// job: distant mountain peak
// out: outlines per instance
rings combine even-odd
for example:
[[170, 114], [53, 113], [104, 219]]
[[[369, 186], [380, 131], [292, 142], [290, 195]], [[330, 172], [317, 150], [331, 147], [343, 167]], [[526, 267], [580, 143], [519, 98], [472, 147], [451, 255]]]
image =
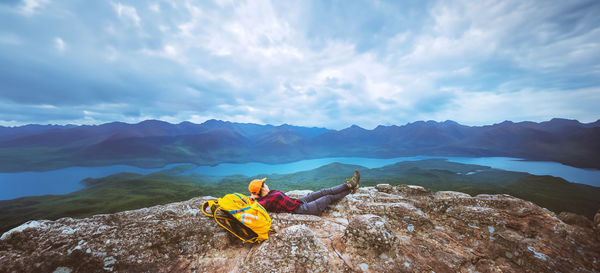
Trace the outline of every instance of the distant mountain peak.
[[203, 123], [201, 124], [207, 124], [222, 123], [230, 123], [229, 121], [225, 121], [216, 119], [211, 119], [207, 120]]
[[341, 130], [338, 132], [342, 132], [349, 133], [347, 132], [356, 133], [361, 133], [365, 131], [369, 131], [357, 125], [353, 124], [351, 126]]
[[231, 122], [227, 121], [220, 120], [214, 119], [210, 119], [201, 124], [202, 126], [215, 127], [221, 127], [232, 124]]
[[443, 124], [450, 125], [460, 125], [460, 124], [452, 120], [447, 120], [443, 122]]
[[171, 125], [171, 123], [165, 121], [153, 119], [148, 119], [150, 120], [145, 120], [138, 123], [136, 124], [141, 125]]
[[578, 126], [582, 124], [577, 120], [560, 118], [554, 118], [547, 122], [543, 122], [541, 123], [546, 123], [564, 125], [573, 125]]
[[553, 118], [549, 121], [552, 122], [563, 121], [574, 122], [578, 122], [578, 123], [580, 122], [574, 119], [558, 118]]

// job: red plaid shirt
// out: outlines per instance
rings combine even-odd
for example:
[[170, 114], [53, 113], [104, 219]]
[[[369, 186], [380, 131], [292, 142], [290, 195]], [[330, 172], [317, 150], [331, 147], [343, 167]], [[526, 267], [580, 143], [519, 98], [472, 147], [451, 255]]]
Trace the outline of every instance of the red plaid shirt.
[[299, 199], [292, 198], [277, 190], [270, 190], [268, 194], [257, 201], [268, 211], [271, 212], [292, 212], [303, 203]]

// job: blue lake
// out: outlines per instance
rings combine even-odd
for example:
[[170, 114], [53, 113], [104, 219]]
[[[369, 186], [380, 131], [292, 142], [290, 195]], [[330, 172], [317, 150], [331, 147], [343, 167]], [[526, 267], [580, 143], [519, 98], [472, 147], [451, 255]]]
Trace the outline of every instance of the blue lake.
[[[600, 170], [580, 169], [553, 162], [524, 161], [516, 158], [498, 157], [482, 157], [476, 158], [458, 157], [417, 156], [385, 159], [345, 157], [314, 159], [281, 164], [248, 163], [232, 164], [227, 163], [214, 166], [199, 166], [185, 171], [189, 173], [196, 173], [208, 175], [226, 175], [239, 174], [249, 176], [278, 173], [283, 174], [309, 170], [334, 162], [359, 165], [369, 168], [375, 168], [400, 162], [436, 158], [443, 158], [453, 162], [481, 165], [504, 170], [524, 172], [539, 175], [550, 175], [563, 178], [568, 181], [600, 187]], [[131, 172], [145, 174], [167, 169], [181, 164], [173, 164], [161, 168], [147, 169], [123, 165], [117, 165], [97, 167], [71, 167], [57, 170], [40, 172], [0, 173], [0, 200], [14, 199], [18, 197], [51, 194], [63, 194], [82, 189], [84, 186], [78, 182], [88, 177], [97, 178], [121, 172]]]
[[37, 172], [0, 173], [0, 200], [14, 199], [19, 197], [28, 196], [52, 194], [64, 194], [79, 190], [85, 187], [79, 182], [87, 177], [98, 178], [122, 172], [130, 172], [142, 174], [147, 174], [175, 166], [175, 164], [163, 168], [153, 169], [147, 169], [124, 165], [116, 165], [96, 167], [72, 167], [49, 171]]

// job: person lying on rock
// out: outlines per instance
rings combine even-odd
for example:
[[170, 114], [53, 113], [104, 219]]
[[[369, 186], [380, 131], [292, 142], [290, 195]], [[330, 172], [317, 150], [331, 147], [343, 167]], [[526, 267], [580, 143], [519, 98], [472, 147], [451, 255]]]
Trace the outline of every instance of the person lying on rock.
[[360, 185], [360, 173], [356, 170], [352, 178], [347, 179], [345, 183], [334, 187], [310, 193], [303, 197], [296, 199], [288, 196], [282, 192], [277, 190], [270, 190], [265, 181], [267, 178], [251, 180], [248, 188], [251, 194], [251, 198], [259, 202], [267, 211], [279, 213], [284, 212], [300, 214], [320, 215], [323, 210], [331, 203], [341, 199], [347, 195], [356, 191]]

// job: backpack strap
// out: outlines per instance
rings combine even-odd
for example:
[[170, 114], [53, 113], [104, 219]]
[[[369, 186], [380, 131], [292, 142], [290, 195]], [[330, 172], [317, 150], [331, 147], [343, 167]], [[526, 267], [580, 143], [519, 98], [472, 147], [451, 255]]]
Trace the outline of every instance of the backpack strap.
[[237, 214], [237, 213], [245, 211], [251, 208], [251, 206], [247, 206], [247, 207], [240, 209], [231, 211], [227, 211], [232, 215]]
[[245, 198], [241, 198], [243, 197], [239, 195], [241, 194], [235, 193], [233, 194], [235, 195], [239, 198], [240, 198], [242, 202], [244, 202], [246, 204], [248, 203], [243, 199]]
[[[216, 219], [218, 218], [222, 218], [216, 215], [217, 210], [222, 210], [219, 208], [218, 207], [215, 211], [215, 213], [214, 218], [218, 225], [219, 225], [230, 232], [232, 234], [236, 237], [245, 242], [252, 243], [257, 243], [258, 241], [258, 237], [255, 237], [249, 240], [241, 237], [234, 231], [230, 229], [231, 228], [227, 226], [222, 224], [221, 222]], [[235, 221], [237, 222], [238, 220], [231, 216], [228, 217], [231, 217], [230, 221]]]
[[[217, 209], [220, 207], [217, 202], [213, 200], [208, 200], [210, 201], [205, 201], [202, 206], [202, 211], [206, 216], [211, 217], [215, 217]], [[210, 208], [210, 210], [212, 214], [209, 214], [206, 210], [206, 208]]]
[[[211, 200], [204, 202], [202, 206], [202, 210], [205, 215], [214, 219], [217, 223], [219, 225], [241, 240], [245, 242], [251, 243], [255, 243], [259, 242], [257, 237], [254, 238], [249, 240], [243, 238], [239, 236], [233, 231], [228, 227], [224, 225], [219, 221], [216, 219], [219, 218], [226, 220], [231, 220], [236, 221], [238, 220], [232, 217], [232, 219], [227, 219], [220, 216], [217, 216], [217, 211], [221, 209], [217, 201]], [[212, 215], [207, 212], [205, 208], [210, 208]], [[239, 211], [237, 212], [246, 210], [250, 208], [251, 207], [246, 207], [246, 208], [238, 210]], [[231, 213], [232, 212], [227, 211], [227, 212]]]

